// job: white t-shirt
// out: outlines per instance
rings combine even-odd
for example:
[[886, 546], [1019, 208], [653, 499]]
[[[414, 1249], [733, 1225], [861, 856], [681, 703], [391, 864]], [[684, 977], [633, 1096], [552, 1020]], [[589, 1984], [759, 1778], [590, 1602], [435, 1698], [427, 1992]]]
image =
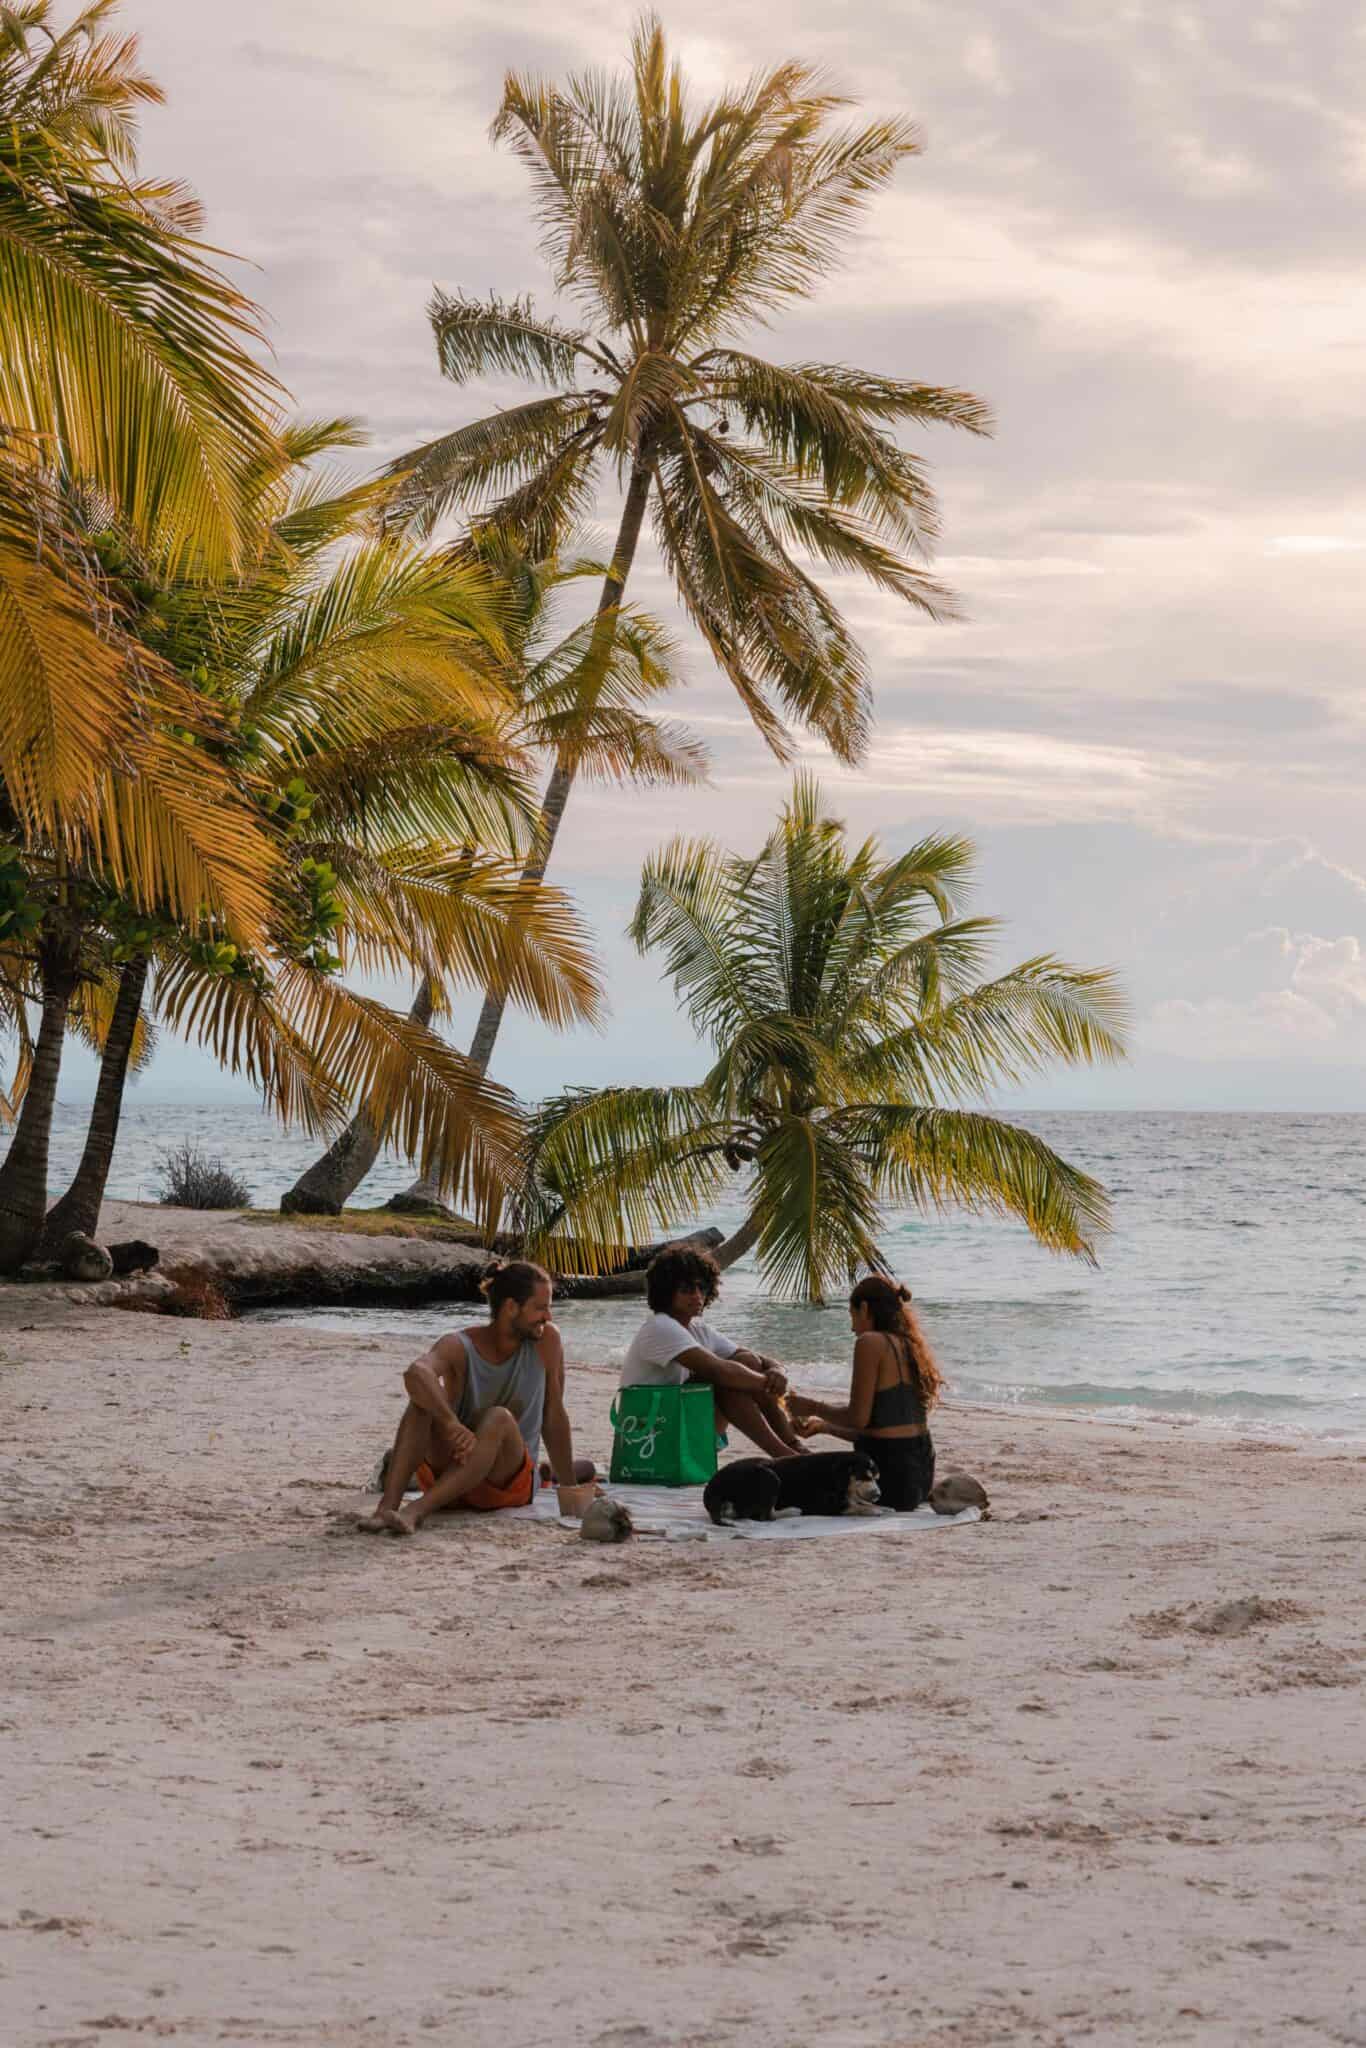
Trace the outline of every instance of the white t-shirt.
[[738, 1348], [732, 1341], [699, 1317], [688, 1327], [665, 1313], [651, 1313], [633, 1339], [624, 1358], [619, 1384], [623, 1387], [640, 1384], [655, 1385], [682, 1384], [687, 1377], [687, 1371], [681, 1360], [681, 1353], [699, 1347], [723, 1359], [732, 1357]]

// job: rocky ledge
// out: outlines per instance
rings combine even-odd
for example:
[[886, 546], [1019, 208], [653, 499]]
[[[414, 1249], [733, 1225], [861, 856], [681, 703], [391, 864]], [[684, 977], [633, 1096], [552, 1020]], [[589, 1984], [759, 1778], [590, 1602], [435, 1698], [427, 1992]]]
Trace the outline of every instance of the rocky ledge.
[[[139, 1239], [157, 1248], [160, 1262], [154, 1271], [84, 1284], [58, 1282], [31, 1290], [87, 1304], [168, 1306], [184, 1292], [211, 1289], [233, 1313], [270, 1306], [415, 1305], [428, 1301], [479, 1302], [480, 1284], [497, 1255], [470, 1244], [436, 1241], [418, 1236], [376, 1236], [299, 1221], [263, 1222], [231, 1212], [193, 1211], [151, 1204], [111, 1202], [101, 1212], [98, 1235], [100, 1245]], [[643, 1264], [630, 1272], [606, 1277], [556, 1276], [559, 1298], [597, 1298], [644, 1292]], [[706, 1247], [722, 1241], [719, 1230], [695, 1232], [687, 1241]], [[657, 1248], [651, 1245], [637, 1255], [642, 1262]]]
[[477, 1248], [408, 1237], [377, 1237], [298, 1224], [258, 1223], [235, 1215], [129, 1203], [108, 1203], [100, 1216], [101, 1243], [138, 1237], [156, 1245], [161, 1259], [155, 1272], [68, 1291], [83, 1300], [112, 1304], [144, 1301], [152, 1306], [181, 1288], [211, 1285], [234, 1312], [269, 1306], [325, 1306], [385, 1303], [408, 1306], [431, 1300], [478, 1301], [480, 1284], [494, 1256]]

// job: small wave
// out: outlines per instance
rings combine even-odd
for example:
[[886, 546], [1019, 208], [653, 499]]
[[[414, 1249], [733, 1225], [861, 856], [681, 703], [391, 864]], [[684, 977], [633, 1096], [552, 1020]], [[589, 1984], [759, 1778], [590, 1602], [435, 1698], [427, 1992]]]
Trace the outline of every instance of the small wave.
[[1034, 1316], [1084, 1311], [1092, 1305], [1090, 1294], [1084, 1289], [1063, 1289], [1056, 1292], [1032, 1298], [991, 1297], [987, 1295], [959, 1301], [937, 1301], [928, 1296], [917, 1296], [917, 1305], [926, 1316], [947, 1317], [961, 1315], [979, 1321], [986, 1317], [1004, 1313], [1013, 1315]]
[[1133, 1385], [1106, 1385], [1081, 1381], [1058, 1385], [1007, 1384], [954, 1377], [953, 1390], [969, 1398], [1049, 1406], [1124, 1407], [1148, 1411], [1219, 1415], [1308, 1414], [1325, 1405], [1299, 1396], [1239, 1388], [1214, 1392], [1188, 1387], [1159, 1388]]

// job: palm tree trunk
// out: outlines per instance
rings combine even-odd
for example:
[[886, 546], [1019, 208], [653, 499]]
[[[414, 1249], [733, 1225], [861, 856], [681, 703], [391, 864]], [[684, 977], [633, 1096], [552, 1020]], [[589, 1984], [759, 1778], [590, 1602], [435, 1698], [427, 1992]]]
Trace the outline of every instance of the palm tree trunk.
[[12, 1144], [0, 1170], [0, 1274], [13, 1274], [33, 1254], [42, 1232], [47, 1202], [47, 1174], [52, 1122], [69, 1006], [79, 978], [79, 957], [76, 947], [68, 941], [48, 939], [40, 947], [39, 968], [42, 991], [42, 1018], [30, 1077]]
[[[652, 480], [652, 462], [648, 450], [641, 450], [633, 465], [614, 551], [595, 611], [600, 618], [620, 605], [639, 541]], [[556, 761], [543, 798], [535, 842], [523, 870], [523, 882], [534, 885], [543, 880], [574, 782], [575, 768], [562, 758]], [[468, 1057], [482, 1075], [487, 1072], [507, 1004], [507, 990], [495, 984], [487, 990]], [[430, 1179], [421, 1176], [394, 1201], [405, 1205], [440, 1202], [440, 1191]], [[604, 652], [601, 638], [595, 634], [588, 659]], [[609, 637], [615, 631], [614, 624], [603, 629]]]
[[[383, 1147], [383, 1134], [363, 1107], [322, 1157], [311, 1166], [281, 1198], [280, 1211], [286, 1214], [340, 1215], [346, 1202], [370, 1171]], [[411, 1007], [408, 1020], [425, 1029], [430, 1024], [436, 995], [432, 983], [424, 976]]]
[[757, 1242], [760, 1232], [759, 1224], [751, 1217], [711, 1254], [720, 1269], [724, 1271], [745, 1255]]
[[[574, 771], [557, 760], [548, 783], [539, 814], [535, 847], [523, 867], [522, 882], [537, 884], [543, 879], [573, 783]], [[481, 1075], [487, 1071], [507, 1004], [506, 990], [494, 984], [486, 992], [468, 1056]], [[435, 1180], [428, 1176], [420, 1176], [386, 1205], [401, 1209], [438, 1205], [443, 1197]]]
[[56, 1258], [65, 1239], [73, 1232], [95, 1235], [117, 1136], [126, 1082], [150, 964], [146, 954], [136, 954], [124, 965], [104, 1047], [93, 1108], [82, 1157], [70, 1187], [48, 1213], [39, 1250], [43, 1256]]
[[[645, 1293], [648, 1281], [648, 1266], [639, 1266], [627, 1271], [592, 1277], [578, 1276], [567, 1282], [562, 1279], [556, 1281], [558, 1291], [567, 1298], [580, 1299], [627, 1298]], [[749, 1219], [730, 1237], [708, 1253], [723, 1271], [747, 1253], [758, 1240], [759, 1225]], [[688, 1243], [686, 1239], [673, 1242]]]

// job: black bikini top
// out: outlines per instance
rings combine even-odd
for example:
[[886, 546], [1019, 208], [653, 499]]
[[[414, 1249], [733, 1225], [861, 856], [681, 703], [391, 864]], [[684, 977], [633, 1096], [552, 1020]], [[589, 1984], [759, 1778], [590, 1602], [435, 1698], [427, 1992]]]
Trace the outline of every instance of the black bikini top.
[[[899, 1378], [894, 1385], [875, 1391], [868, 1425], [869, 1430], [874, 1430], [925, 1423], [925, 1414], [918, 1387], [913, 1378]], [[899, 1373], [904, 1363], [901, 1348], [893, 1339], [889, 1338], [896, 1353]]]

